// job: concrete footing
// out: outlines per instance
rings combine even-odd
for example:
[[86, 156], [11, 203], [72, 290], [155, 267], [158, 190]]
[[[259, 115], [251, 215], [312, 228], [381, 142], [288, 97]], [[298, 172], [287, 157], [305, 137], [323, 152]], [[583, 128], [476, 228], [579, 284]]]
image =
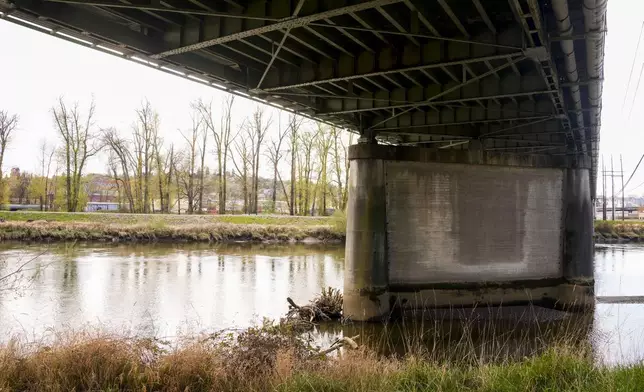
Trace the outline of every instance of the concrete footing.
[[594, 305], [592, 251], [592, 209], [588, 163], [571, 162], [563, 158], [519, 156], [508, 154], [491, 154], [478, 149], [458, 151], [362, 144], [350, 148], [350, 174], [345, 267], [344, 314], [355, 320], [372, 320], [386, 317], [397, 309], [411, 309], [499, 305], [534, 304], [572, 310], [586, 309]]

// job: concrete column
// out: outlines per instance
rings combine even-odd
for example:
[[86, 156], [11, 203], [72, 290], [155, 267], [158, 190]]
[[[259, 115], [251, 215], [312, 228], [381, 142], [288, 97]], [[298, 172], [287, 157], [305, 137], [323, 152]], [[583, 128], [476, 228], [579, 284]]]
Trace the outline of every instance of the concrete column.
[[591, 198], [590, 179], [590, 169], [569, 168], [564, 170], [564, 190], [563, 257], [563, 275], [567, 283], [562, 286], [559, 298], [562, 306], [570, 308], [586, 308], [594, 306], [594, 297], [593, 230], [593, 207]]
[[388, 272], [386, 249], [386, 221], [385, 174], [384, 161], [380, 159], [353, 159], [350, 163], [350, 171], [348, 189], [347, 224], [344, 283], [344, 299], [343, 310], [345, 317], [360, 321], [377, 319], [389, 313]]

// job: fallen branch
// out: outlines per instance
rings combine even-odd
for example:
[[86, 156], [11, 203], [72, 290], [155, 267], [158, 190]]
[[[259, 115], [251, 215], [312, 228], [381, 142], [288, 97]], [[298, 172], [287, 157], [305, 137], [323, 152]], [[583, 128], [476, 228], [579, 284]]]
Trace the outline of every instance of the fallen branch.
[[361, 335], [357, 335], [351, 338], [347, 337], [338, 338], [329, 348], [322, 351], [318, 353], [311, 355], [309, 358], [320, 356], [324, 356], [341, 348], [348, 345], [352, 349], [358, 349], [358, 344], [354, 341]]

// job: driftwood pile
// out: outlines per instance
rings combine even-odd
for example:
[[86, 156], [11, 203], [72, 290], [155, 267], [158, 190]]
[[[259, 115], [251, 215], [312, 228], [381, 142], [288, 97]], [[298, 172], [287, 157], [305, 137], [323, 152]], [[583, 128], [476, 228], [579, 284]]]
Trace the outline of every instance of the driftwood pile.
[[342, 305], [343, 297], [339, 290], [329, 287], [308, 304], [301, 306], [297, 305], [291, 298], [286, 298], [289, 305], [289, 309], [286, 316], [282, 321], [295, 329], [304, 331], [312, 329], [318, 322], [337, 320], [342, 319]]

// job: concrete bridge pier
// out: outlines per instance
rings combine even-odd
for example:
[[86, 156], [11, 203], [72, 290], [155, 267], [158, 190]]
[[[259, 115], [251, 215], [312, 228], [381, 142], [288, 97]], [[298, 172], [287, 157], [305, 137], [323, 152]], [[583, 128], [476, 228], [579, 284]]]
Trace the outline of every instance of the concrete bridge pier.
[[388, 316], [392, 310], [487, 305], [532, 304], [575, 310], [593, 307], [592, 220], [589, 163], [583, 160], [574, 162], [565, 157], [500, 154], [483, 151], [477, 142], [468, 150], [444, 150], [358, 143], [350, 148], [350, 173], [345, 266], [344, 314], [355, 320], [372, 320]]

